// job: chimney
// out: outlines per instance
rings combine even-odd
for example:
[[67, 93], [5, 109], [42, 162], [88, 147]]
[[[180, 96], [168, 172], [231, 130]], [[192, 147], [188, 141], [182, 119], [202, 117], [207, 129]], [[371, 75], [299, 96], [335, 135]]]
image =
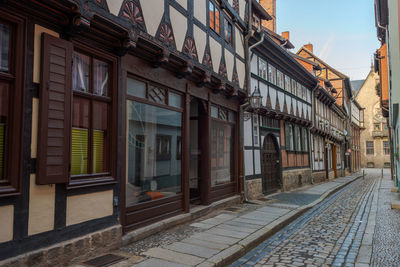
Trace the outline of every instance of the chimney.
[[309, 51], [313, 53], [313, 46], [310, 42], [309, 44], [304, 45], [305, 48], [309, 50]]
[[262, 25], [268, 29], [274, 32], [276, 32], [276, 0], [259, 0], [260, 5], [261, 5], [272, 18], [272, 20], [267, 21], [263, 20]]
[[281, 36], [287, 40], [290, 40], [290, 35], [289, 31], [284, 31], [286, 32], [282, 32]]

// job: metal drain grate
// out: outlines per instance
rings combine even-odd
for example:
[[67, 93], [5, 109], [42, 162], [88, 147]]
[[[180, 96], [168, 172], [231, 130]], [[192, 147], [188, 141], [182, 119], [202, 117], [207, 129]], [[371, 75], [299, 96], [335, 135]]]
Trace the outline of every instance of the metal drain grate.
[[116, 263], [124, 260], [128, 258], [119, 255], [111, 254], [107, 254], [90, 260], [82, 263], [84, 264], [84, 265], [92, 267], [104, 267], [109, 266]]

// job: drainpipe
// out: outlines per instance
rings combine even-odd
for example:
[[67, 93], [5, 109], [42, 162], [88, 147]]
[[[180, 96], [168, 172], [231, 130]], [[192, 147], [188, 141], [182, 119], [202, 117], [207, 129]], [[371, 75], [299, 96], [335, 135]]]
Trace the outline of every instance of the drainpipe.
[[248, 201], [247, 194], [247, 188], [245, 176], [245, 172], [244, 149], [244, 118], [243, 120], [244, 112], [248, 109], [249, 105], [248, 99], [250, 95], [251, 87], [251, 69], [250, 65], [251, 57], [250, 58], [251, 53], [251, 49], [252, 49], [261, 44], [264, 40], [264, 35], [261, 30], [257, 31], [260, 33], [261, 31], [261, 40], [255, 44], [249, 47], [249, 39], [253, 36], [252, 23], [252, 2], [249, 0], [248, 3], [248, 9], [247, 34], [245, 37], [244, 48], [245, 46], [245, 70], [246, 74], [247, 100], [245, 103], [240, 106], [240, 112], [239, 116], [240, 122], [240, 149], [242, 169], [242, 175], [241, 179], [243, 182], [243, 191], [242, 193], [244, 201], [247, 202]]

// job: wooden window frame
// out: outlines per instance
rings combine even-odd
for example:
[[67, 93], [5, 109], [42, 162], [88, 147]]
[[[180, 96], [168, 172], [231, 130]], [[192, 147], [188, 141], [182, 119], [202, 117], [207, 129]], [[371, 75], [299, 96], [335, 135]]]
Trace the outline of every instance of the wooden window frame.
[[[105, 152], [110, 155], [106, 158], [106, 164], [108, 168], [108, 171], [104, 173], [89, 173], [90, 167], [92, 165], [92, 161], [89, 155], [91, 148], [92, 139], [90, 135], [91, 131], [89, 129], [88, 152], [88, 174], [78, 175], [69, 175], [69, 182], [67, 188], [71, 189], [91, 186], [95, 186], [116, 183], [117, 181], [117, 164], [116, 160], [117, 152], [117, 120], [118, 79], [118, 68], [117, 59], [113, 56], [104, 52], [88, 46], [76, 41], [73, 41], [73, 47], [75, 51], [90, 57], [91, 65], [89, 70], [90, 72], [90, 79], [89, 84], [93, 83], [93, 60], [96, 59], [109, 63], [108, 96], [99, 96], [87, 93], [72, 90], [72, 81], [71, 84], [71, 91], [72, 95], [71, 106], [71, 115], [74, 101], [74, 97], [84, 98], [90, 101], [89, 115], [92, 111], [92, 102], [97, 101], [103, 103], [107, 103], [108, 107], [108, 114], [107, 129], [108, 133]], [[91, 115], [89, 117], [89, 128], [93, 130]], [[71, 131], [72, 129], [72, 116], [71, 118]]]
[[[366, 141], [366, 154], [369, 155], [374, 155], [374, 141]], [[372, 146], [368, 146], [368, 144], [372, 144]]]
[[24, 64], [25, 26], [25, 21], [23, 18], [11, 15], [8, 13], [0, 11], [1, 18], [0, 22], [10, 26], [9, 59], [9, 65], [8, 72], [0, 72], [0, 79], [10, 85], [9, 88], [10, 92], [9, 97], [9, 107], [8, 126], [5, 133], [6, 137], [4, 159], [4, 180], [0, 180], [0, 197], [7, 196], [16, 195], [20, 193], [22, 169], [22, 164], [23, 122], [23, 104], [24, 94], [23, 90], [24, 86]]
[[[209, 16], [211, 15], [210, 12], [210, 5], [214, 6], [213, 7], [213, 24], [211, 24], [211, 17], [209, 17], [208, 24], [209, 24], [209, 28], [213, 30], [216, 34], [220, 35], [221, 33], [221, 11], [215, 1], [209, 0], [209, 4], [207, 9]], [[217, 25], [216, 21], [217, 21], [216, 11], [218, 11], [219, 16], [218, 17], [219, 22], [219, 26], [217, 30]]]
[[[225, 42], [231, 46], [233, 49], [233, 43], [234, 45], [233, 38], [233, 23], [230, 22], [227, 17], [224, 17], [224, 38]], [[230, 37], [227, 36], [227, 32], [230, 33]], [[230, 25], [230, 29], [229, 31], [229, 27]]]
[[[383, 146], [382, 144], [383, 148], [383, 151], [384, 155], [390, 155], [390, 145], [389, 141], [383, 141]], [[386, 145], [387, 143], [387, 147]]]

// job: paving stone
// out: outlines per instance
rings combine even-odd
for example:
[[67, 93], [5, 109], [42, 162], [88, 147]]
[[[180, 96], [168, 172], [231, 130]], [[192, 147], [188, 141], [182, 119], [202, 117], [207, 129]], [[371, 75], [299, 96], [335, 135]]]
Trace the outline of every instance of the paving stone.
[[250, 234], [248, 233], [242, 232], [226, 229], [224, 229], [220, 227], [216, 227], [206, 231], [206, 233], [215, 234], [223, 236], [231, 237], [235, 238], [242, 239], [248, 236]]
[[254, 232], [258, 229], [253, 228], [249, 228], [244, 225], [240, 226], [236, 226], [224, 223], [216, 227], [217, 228], [226, 230], [230, 230], [235, 231], [247, 233], [249, 234]]
[[152, 248], [142, 254], [151, 257], [162, 259], [168, 261], [186, 265], [193, 266], [199, 264], [204, 261], [204, 259], [196, 256], [176, 252], [162, 248]]
[[233, 222], [246, 223], [250, 225], [254, 225], [265, 226], [266, 224], [266, 222], [261, 220], [245, 218], [243, 217], [238, 217], [231, 221]]
[[191, 237], [194, 238], [195, 238], [210, 242], [213, 242], [225, 244], [232, 245], [238, 242], [241, 239], [231, 237], [221, 236], [216, 234], [212, 234], [204, 232], [202, 233], [197, 233]]
[[207, 241], [201, 239], [193, 238], [195, 237], [191, 237], [181, 241], [181, 242], [190, 244], [197, 245], [203, 247], [217, 250], [221, 250], [226, 249], [230, 245], [221, 243]]
[[204, 258], [209, 258], [218, 253], [221, 250], [217, 250], [191, 244], [179, 242], [176, 242], [164, 248], [185, 254], [188, 254]]
[[167, 267], [187, 267], [191, 265], [189, 265], [179, 264], [175, 262], [171, 262], [163, 260], [153, 258], [146, 260], [134, 266], [137, 267], [154, 267], [158, 266]]
[[190, 226], [204, 229], [209, 229], [213, 227], [215, 227], [215, 225], [209, 224], [199, 222], [197, 223], [190, 224]]

